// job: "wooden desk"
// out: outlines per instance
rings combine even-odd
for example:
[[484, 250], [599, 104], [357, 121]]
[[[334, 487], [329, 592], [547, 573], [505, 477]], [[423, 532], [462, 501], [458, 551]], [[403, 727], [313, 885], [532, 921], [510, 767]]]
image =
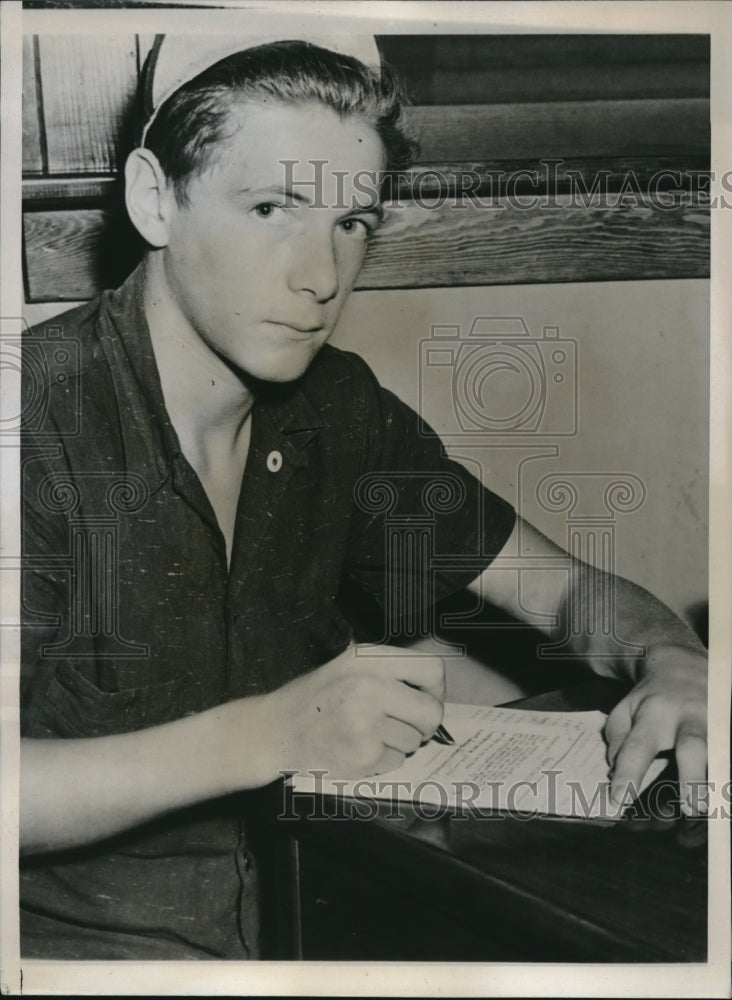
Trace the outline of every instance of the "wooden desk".
[[[693, 848], [679, 846], [677, 824], [659, 828], [647, 820], [602, 826], [592, 821], [447, 816], [430, 822], [402, 808], [403, 819], [386, 819], [391, 806], [383, 802], [378, 819], [303, 819], [314, 801], [308, 796], [292, 797], [301, 818], [288, 824], [299, 871], [299, 926], [295, 930], [291, 956], [317, 960], [678, 962], [706, 960], [706, 841]], [[521, 701], [522, 707], [555, 710], [610, 709], [621, 689], [615, 682], [598, 679], [566, 689]]]

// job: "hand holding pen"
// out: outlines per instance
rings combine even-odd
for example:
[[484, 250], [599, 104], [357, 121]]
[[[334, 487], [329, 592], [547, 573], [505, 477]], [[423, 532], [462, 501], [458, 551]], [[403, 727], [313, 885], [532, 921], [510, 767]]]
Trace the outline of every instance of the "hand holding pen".
[[455, 745], [455, 740], [444, 726], [445, 725], [440, 724], [432, 737], [432, 740], [443, 745], [451, 746]]
[[330, 777], [353, 778], [394, 770], [421, 745], [435, 736], [444, 741], [445, 736], [438, 728], [442, 718], [445, 692], [444, 663], [440, 657], [409, 652], [397, 647], [364, 645], [349, 647], [328, 663], [297, 678], [263, 698], [266, 708], [272, 703], [273, 716], [279, 720], [279, 741], [278, 768], [303, 772], [315, 768], [328, 770]]

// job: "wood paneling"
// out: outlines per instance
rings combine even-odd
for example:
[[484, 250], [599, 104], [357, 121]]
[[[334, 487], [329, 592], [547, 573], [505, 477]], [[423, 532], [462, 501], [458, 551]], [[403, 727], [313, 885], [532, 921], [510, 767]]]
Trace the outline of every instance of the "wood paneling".
[[[566, 159], [551, 161], [491, 161], [456, 163], [435, 163], [397, 172], [385, 182], [386, 198], [415, 199], [431, 203], [442, 198], [480, 198], [485, 201], [512, 193], [523, 201], [533, 195], [558, 194], [576, 192], [578, 202], [583, 193], [600, 192], [610, 194], [637, 189], [645, 195], [655, 196], [658, 191], [700, 191], [701, 179], [693, 180], [696, 174], [706, 176], [703, 157], [686, 158], [684, 171], [680, 171], [676, 157], [607, 157], [600, 164], [594, 159]], [[23, 182], [23, 203], [36, 209], [61, 208], [76, 205], [89, 208], [108, 206], [122, 186], [119, 177], [73, 177], [25, 178]]]
[[[415, 65], [432, 80], [427, 92], [417, 77], [411, 81], [412, 96], [423, 102], [407, 110], [407, 117], [421, 136], [423, 162], [524, 160], [545, 157], [709, 155], [708, 65], [702, 60], [704, 38], [689, 35], [689, 40], [627, 39], [528, 39], [484, 36], [471, 38], [390, 40], [389, 46], [397, 48], [397, 68], [414, 77]], [[40, 103], [30, 57], [27, 63], [28, 172], [40, 171], [40, 149], [34, 135], [45, 121], [49, 173], [112, 173], [118, 168], [119, 130], [128, 112], [137, 76], [155, 36], [39, 36], [39, 53], [44, 105]], [[639, 63], [642, 51], [651, 57]]]
[[[709, 271], [709, 215], [703, 208], [687, 207], [670, 212], [650, 207], [523, 209], [495, 200], [507, 195], [506, 178], [519, 169], [529, 172], [514, 188], [521, 199], [549, 191], [568, 192], [572, 173], [580, 192], [602, 174], [606, 191], [619, 191], [630, 174], [643, 191], [658, 170], [687, 172], [678, 187], [688, 186], [688, 173], [709, 168], [708, 38], [704, 36], [476, 36], [381, 38], [382, 48], [423, 103], [407, 110], [408, 121], [421, 140], [420, 164], [431, 166], [447, 178], [447, 189], [435, 174], [417, 189], [423, 199], [453, 193], [465, 171], [481, 178], [468, 186], [493, 205], [455, 211], [451, 203], [429, 211], [415, 204], [395, 211], [374, 241], [360, 278], [360, 287], [374, 288], [706, 276]], [[132, 261], [135, 242], [121, 218], [117, 175], [135, 84], [154, 35], [43, 37], [24, 40], [24, 187], [27, 290], [31, 301], [84, 299], [123, 274]], [[413, 173], [403, 178], [396, 191], [403, 200], [415, 194]], [[541, 161], [562, 160], [551, 175]]]
[[534, 160], [557, 157], [677, 156], [708, 155], [710, 138], [709, 103], [706, 99], [691, 98], [674, 100], [649, 100], [436, 106], [409, 107], [406, 118], [421, 144], [420, 162], [482, 160]]
[[421, 97], [420, 103], [440, 103], [440, 98], [449, 94], [455, 103], [515, 102], [523, 100], [561, 101], [580, 100], [636, 99], [640, 93], [646, 98], [670, 98], [684, 96], [709, 98], [709, 72], [704, 63], [662, 63], [650, 63], [619, 69], [616, 65], [574, 66], [560, 68], [549, 66], [495, 68], [491, 67], [463, 70], [456, 65], [437, 68], [433, 73], [429, 89]]
[[115, 177], [82, 177], [64, 178], [57, 177], [24, 179], [22, 184], [23, 200], [24, 205], [39, 205], [45, 208], [56, 207], [68, 207], [72, 204], [81, 202], [87, 207], [102, 207], [113, 198], [119, 182]]
[[[358, 288], [399, 288], [686, 277], [703, 277], [709, 275], [709, 210], [685, 206], [669, 211], [648, 207], [583, 207], [559, 198], [559, 207], [524, 210], [500, 202], [492, 208], [469, 205], [458, 211], [449, 203], [436, 211], [409, 204], [390, 212], [387, 222], [374, 241], [358, 280]], [[101, 289], [101, 268], [119, 246], [107, 214], [99, 210], [26, 212], [24, 226], [29, 300], [35, 301], [89, 298]]]
[[672, 213], [647, 207], [586, 208], [569, 204], [569, 199], [557, 199], [562, 207], [521, 209], [500, 202], [493, 209], [469, 205], [459, 211], [449, 204], [436, 211], [408, 205], [393, 214], [377, 236], [359, 278], [358, 288], [381, 288], [537, 283], [707, 276], [709, 272], [709, 211], [701, 208], [680, 208]]
[[39, 36], [40, 66], [49, 173], [105, 173], [117, 169], [120, 138], [137, 82], [137, 60], [135, 35], [109, 36]]
[[36, 79], [36, 65], [34, 49], [34, 40], [32, 36], [24, 36], [23, 41], [22, 100], [22, 169], [24, 174], [40, 174], [44, 168], [42, 152], [41, 133], [40, 102]]
[[[670, 156], [646, 157], [571, 158], [513, 161], [501, 160], [422, 164], [403, 172], [397, 172], [387, 182], [387, 189], [400, 199], [411, 198], [428, 202], [447, 197], [479, 197], [484, 201], [511, 194], [524, 200], [532, 195], [540, 196], [575, 192], [578, 200], [585, 193], [588, 197], [593, 191], [608, 194], [637, 190], [653, 199], [659, 191], [700, 191], [703, 177], [708, 175], [708, 156], [687, 156], [681, 170], [678, 158]], [[39, 199], [43, 192], [42, 182], [31, 182]]]
[[486, 103], [640, 98], [709, 97], [709, 35], [477, 35], [383, 36], [377, 40], [385, 59], [398, 70], [415, 104]]
[[90, 298], [103, 288], [99, 267], [104, 233], [110, 223], [106, 212], [98, 210], [68, 211], [28, 213], [24, 215], [24, 246], [27, 280], [26, 296], [28, 301], [72, 301]]
[[[420, 143], [419, 164], [481, 164], [484, 169], [533, 167], [542, 159], [563, 158], [575, 166], [591, 157], [596, 171], [598, 158], [611, 158], [635, 170], [647, 170], [646, 159], [664, 159], [666, 165], [685, 166], [689, 158], [694, 158], [694, 169], [708, 168], [710, 133], [708, 101], [701, 99], [667, 101], [645, 100], [607, 102], [568, 102], [561, 104], [533, 104], [425, 106], [408, 107], [405, 117], [408, 127]], [[125, 111], [119, 101], [117, 107], [90, 108], [88, 120], [60, 107], [66, 98], [54, 101], [46, 116], [50, 173], [102, 173], [116, 170], [119, 145], [117, 137]], [[63, 115], [69, 116], [66, 126], [59, 123]], [[114, 120], [105, 120], [106, 113], [114, 116]]]

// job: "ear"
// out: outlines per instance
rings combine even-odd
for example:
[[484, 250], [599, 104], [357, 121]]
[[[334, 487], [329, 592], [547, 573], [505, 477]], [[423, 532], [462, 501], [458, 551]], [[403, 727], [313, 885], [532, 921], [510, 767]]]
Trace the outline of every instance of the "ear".
[[169, 233], [168, 227], [174, 196], [156, 156], [147, 149], [137, 148], [130, 153], [125, 165], [126, 197], [127, 210], [131, 220], [144, 239], [155, 248], [161, 248], [167, 245]]

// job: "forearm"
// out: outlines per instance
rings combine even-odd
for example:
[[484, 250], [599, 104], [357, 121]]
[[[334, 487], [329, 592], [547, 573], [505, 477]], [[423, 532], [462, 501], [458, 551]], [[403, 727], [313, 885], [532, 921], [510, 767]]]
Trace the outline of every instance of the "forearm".
[[102, 839], [178, 808], [235, 791], [262, 786], [277, 777], [277, 754], [265, 696], [232, 702], [171, 723], [127, 734], [76, 740], [22, 740], [21, 749], [20, 852], [31, 853], [69, 848]]
[[608, 759], [613, 768], [610, 793], [618, 804], [631, 786], [637, 789], [658, 751], [675, 749], [683, 810], [690, 814], [700, 808], [694, 798], [694, 783], [705, 781], [706, 770], [707, 661], [704, 646], [692, 630], [658, 599], [637, 585], [570, 558], [567, 553], [526, 522], [519, 519], [505, 550], [513, 563], [516, 551], [534, 559], [538, 568], [526, 573], [517, 587], [515, 566], [501, 567], [500, 558], [471, 588], [519, 619], [540, 626], [548, 636], [555, 655], [585, 659], [596, 673], [629, 681], [632, 687], [609, 715], [604, 731], [608, 746]]
[[559, 607], [557, 628], [552, 630], [552, 639], [567, 640], [572, 654], [586, 660], [596, 673], [637, 683], [657, 652], [668, 646], [682, 647], [704, 654], [704, 646], [691, 628], [658, 599], [643, 588], [619, 576], [612, 576], [585, 564], [575, 562], [570, 571], [567, 584]]
[[98, 840], [196, 802], [268, 784], [283, 772], [325, 767], [337, 776], [358, 777], [393, 769], [435, 731], [441, 720], [444, 694], [444, 664], [438, 656], [405, 657], [394, 647], [382, 646], [361, 650], [351, 645], [332, 660], [265, 695], [238, 700], [165, 725], [128, 734], [79, 740], [24, 740], [21, 755], [21, 851], [30, 853], [64, 849]]
[[614, 576], [574, 559], [529, 523], [519, 518], [505, 549], [513, 562], [517, 551], [536, 566], [522, 573], [519, 587], [515, 567], [502, 568], [500, 557], [470, 588], [520, 620], [537, 625], [567, 656], [586, 660], [596, 673], [637, 682], [646, 671], [649, 655], [669, 646], [686, 648], [694, 653], [705, 653], [704, 647], [693, 631], [659, 600], [641, 587], [619, 576]]

